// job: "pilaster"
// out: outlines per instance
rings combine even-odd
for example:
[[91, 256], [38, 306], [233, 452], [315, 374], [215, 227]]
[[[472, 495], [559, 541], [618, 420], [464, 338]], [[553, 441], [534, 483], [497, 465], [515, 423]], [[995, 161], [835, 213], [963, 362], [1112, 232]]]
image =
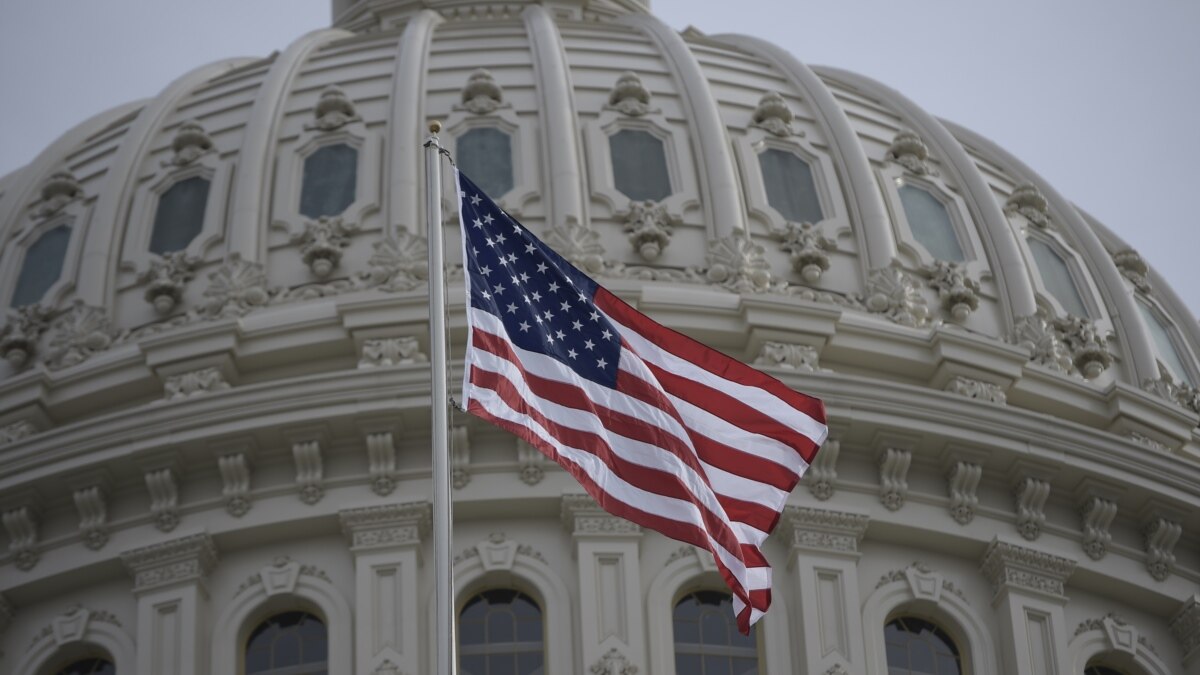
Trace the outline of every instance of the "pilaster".
[[800, 595], [799, 608], [800, 627], [795, 634], [801, 642], [800, 653], [804, 661], [802, 672], [821, 673], [841, 667], [850, 672], [865, 671], [865, 655], [858, 574], [859, 545], [865, 534], [869, 518], [861, 514], [789, 505], [784, 511], [785, 525], [781, 530], [791, 535], [790, 570], [796, 580]]
[[563, 495], [562, 514], [565, 527], [572, 533], [578, 567], [581, 615], [581, 654], [583, 668], [597, 675], [617, 675], [627, 672], [647, 672], [642, 606], [639, 556], [640, 552], [641, 528], [630, 521], [607, 514], [587, 495]]
[[338, 511], [341, 525], [355, 560], [356, 597], [355, 604], [355, 672], [361, 675], [381, 672], [416, 673], [421, 671], [419, 625], [418, 571], [421, 537], [428, 531], [432, 509], [426, 501], [355, 508]]
[[208, 533], [198, 533], [121, 553], [121, 559], [134, 579], [134, 592], [137, 599], [137, 675], [155, 675], [166, 673], [177, 675], [208, 675], [208, 598], [205, 581], [217, 561], [217, 549]]
[[1066, 647], [1071, 636], [1065, 621], [1065, 583], [1076, 567], [1076, 561], [1030, 548], [993, 539], [983, 556], [981, 570], [991, 583], [994, 591], [993, 604], [1001, 630], [1001, 650], [1004, 664], [1003, 672], [1019, 675], [1070, 675], [1072, 671]]
[[1183, 661], [1186, 675], [1200, 675], [1200, 594], [1194, 594], [1184, 602], [1182, 606], [1170, 622], [1170, 631], [1180, 644], [1183, 655]]

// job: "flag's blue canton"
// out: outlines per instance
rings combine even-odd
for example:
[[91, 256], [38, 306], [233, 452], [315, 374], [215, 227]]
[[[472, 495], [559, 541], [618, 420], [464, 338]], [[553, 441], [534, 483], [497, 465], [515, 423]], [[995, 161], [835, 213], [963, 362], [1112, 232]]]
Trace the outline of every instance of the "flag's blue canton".
[[472, 307], [494, 314], [502, 320], [511, 342], [523, 349], [551, 356], [586, 378], [611, 387], [615, 385], [620, 348], [620, 336], [612, 325], [594, 306], [592, 300], [597, 284], [540, 241], [463, 176], [461, 182], [460, 202], [465, 240], [466, 267]]

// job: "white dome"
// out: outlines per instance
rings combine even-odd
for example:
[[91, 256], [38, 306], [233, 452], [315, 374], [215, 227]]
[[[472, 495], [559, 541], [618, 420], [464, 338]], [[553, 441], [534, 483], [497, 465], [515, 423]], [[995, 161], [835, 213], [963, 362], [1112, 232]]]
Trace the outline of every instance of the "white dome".
[[[651, 316], [826, 400], [834, 439], [813, 468], [773, 543], [782, 618], [767, 625], [765, 656], [772, 673], [845, 664], [851, 672], [878, 672], [870, 622], [888, 618], [873, 581], [898, 566], [916, 594], [928, 574], [958, 590], [930, 616], [962, 618], [956, 636], [982, 674], [1020, 648], [990, 598], [1024, 586], [1003, 571], [1025, 559], [1047, 580], [1047, 637], [1077, 672], [1088, 659], [1086, 621], [1118, 609], [1155, 647], [1128, 652], [1145, 672], [1177, 671], [1196, 640], [1200, 545], [1185, 516], [1200, 507], [1200, 329], [1168, 286], [1128, 247], [1016, 159], [977, 134], [932, 116], [895, 91], [855, 73], [804, 65], [781, 48], [747, 36], [676, 33], [652, 16], [643, 0], [532, 2], [333, 0], [334, 28], [312, 32], [267, 59], [217, 62], [185, 74], [151, 100], [120, 107], [84, 122], [0, 184], [0, 299], [12, 307], [0, 338], [0, 492], [10, 544], [0, 589], [28, 620], [8, 630], [0, 670], [33, 663], [27, 635], [61, 611], [60, 585], [98, 609], [109, 597], [131, 638], [144, 639], [133, 596], [116, 592], [120, 560], [141, 571], [145, 544], [194, 536], [189, 551], [221, 550], [221, 563], [206, 562], [213, 618], [244, 591], [237, 584], [285, 551], [321, 567], [354, 614], [373, 601], [355, 591], [357, 553], [334, 540], [339, 520], [353, 539], [362, 507], [428, 499], [428, 386], [422, 142], [429, 121], [442, 121], [449, 151], [494, 182], [500, 204], [600, 281]], [[459, 419], [457, 549], [500, 531], [538, 554], [576, 604], [586, 602], [578, 533], [549, 531], [547, 519], [582, 517], [568, 477], [497, 431]], [[569, 672], [583, 672], [612, 646], [646, 673], [671, 657], [649, 645], [664, 635], [648, 602], [677, 544], [649, 534], [620, 543], [638, 587], [620, 641], [590, 637], [595, 620], [576, 612], [561, 630], [581, 631], [546, 659]], [[812, 562], [786, 566], [789, 551], [835, 552], [841, 597], [853, 617], [839, 646], [817, 657], [811, 622], [828, 620], [808, 595]], [[412, 643], [388, 657], [406, 672], [425, 672], [424, 628], [406, 627]], [[462, 357], [462, 294], [451, 291], [451, 356]], [[384, 652], [360, 645], [344, 655], [366, 673]], [[446, 187], [447, 236], [455, 240], [454, 194]], [[840, 551], [805, 537], [817, 531], [842, 537]], [[788, 622], [804, 639], [797, 652], [781, 643]], [[419, 534], [413, 509], [388, 516]], [[1174, 642], [1167, 625], [1181, 607], [1182, 637]], [[415, 593], [401, 604], [426, 612], [428, 599]], [[211, 651], [225, 659], [215, 623]]]

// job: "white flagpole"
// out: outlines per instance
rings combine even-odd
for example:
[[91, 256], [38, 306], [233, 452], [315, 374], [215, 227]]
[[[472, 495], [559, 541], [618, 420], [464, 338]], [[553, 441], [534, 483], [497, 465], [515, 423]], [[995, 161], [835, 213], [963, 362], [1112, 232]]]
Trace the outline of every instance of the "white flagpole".
[[455, 675], [457, 668], [451, 546], [452, 519], [451, 488], [449, 464], [448, 395], [443, 257], [443, 237], [441, 199], [441, 147], [437, 134], [441, 129], [441, 123], [433, 122], [429, 127], [431, 134], [425, 143], [427, 236], [429, 263], [429, 300], [431, 384], [431, 403], [433, 486], [433, 524], [435, 583], [435, 615], [436, 647], [434, 672], [438, 675]]

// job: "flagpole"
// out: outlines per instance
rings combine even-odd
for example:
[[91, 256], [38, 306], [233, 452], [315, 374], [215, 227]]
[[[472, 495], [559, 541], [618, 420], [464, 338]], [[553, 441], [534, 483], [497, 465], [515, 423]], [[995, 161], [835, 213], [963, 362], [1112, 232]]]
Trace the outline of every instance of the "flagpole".
[[427, 238], [429, 262], [429, 306], [430, 338], [429, 351], [432, 375], [431, 390], [432, 457], [433, 471], [433, 524], [435, 583], [435, 611], [436, 651], [434, 658], [436, 675], [455, 675], [457, 669], [451, 553], [452, 509], [450, 491], [447, 366], [443, 256], [443, 237], [441, 199], [441, 147], [437, 134], [441, 129], [440, 122], [432, 122], [429, 127], [431, 133], [425, 144]]

